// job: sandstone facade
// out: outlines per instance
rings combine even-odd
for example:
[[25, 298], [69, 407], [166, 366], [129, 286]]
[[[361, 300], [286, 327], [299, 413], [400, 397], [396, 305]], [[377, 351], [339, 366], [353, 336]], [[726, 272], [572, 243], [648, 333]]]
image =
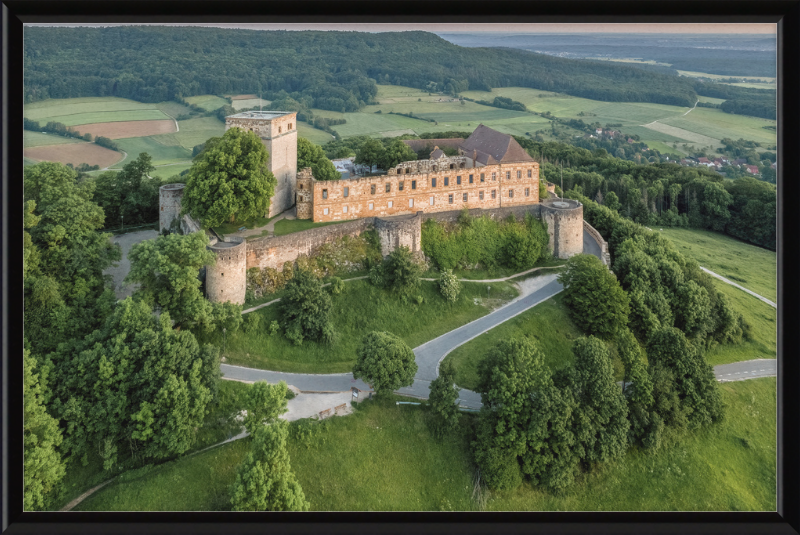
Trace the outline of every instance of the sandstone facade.
[[554, 200], [548, 199], [542, 203], [541, 212], [541, 217], [547, 224], [549, 238], [549, 249], [556, 258], [566, 259], [583, 252], [583, 205], [577, 201], [570, 199], [558, 199]]

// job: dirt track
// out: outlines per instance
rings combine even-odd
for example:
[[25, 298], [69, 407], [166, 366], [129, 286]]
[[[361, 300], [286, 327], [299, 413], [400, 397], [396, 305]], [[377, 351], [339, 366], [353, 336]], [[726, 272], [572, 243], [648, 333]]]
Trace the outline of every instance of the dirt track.
[[24, 156], [32, 159], [56, 162], [64, 164], [71, 163], [76, 166], [82, 163], [93, 165], [99, 165], [102, 169], [121, 160], [124, 156], [120, 153], [100, 146], [93, 143], [72, 143], [70, 144], [51, 145], [27, 148], [23, 152]]
[[164, 120], [129, 121], [96, 123], [83, 125], [76, 127], [82, 134], [89, 133], [93, 136], [103, 136], [111, 139], [115, 139], [146, 136], [176, 132], [176, 123], [169, 118]]

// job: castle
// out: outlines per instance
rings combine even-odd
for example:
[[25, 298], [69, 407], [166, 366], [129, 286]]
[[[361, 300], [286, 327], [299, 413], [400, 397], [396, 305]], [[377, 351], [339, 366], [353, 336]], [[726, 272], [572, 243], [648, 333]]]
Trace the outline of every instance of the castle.
[[[379, 233], [383, 255], [405, 245], [413, 252], [421, 252], [421, 224], [424, 219], [455, 221], [462, 210], [467, 209], [473, 215], [487, 214], [497, 218], [533, 214], [547, 223], [550, 250], [556, 257], [565, 259], [584, 251], [584, 230], [598, 244], [607, 262], [607, 246], [598, 233], [583, 220], [583, 207], [579, 202], [568, 199], [539, 199], [539, 166], [511, 136], [481, 125], [465, 140], [457, 140], [458, 155], [448, 157], [436, 146], [429, 159], [401, 162], [382, 175], [327, 181], [316, 181], [310, 168], [297, 171], [297, 133], [295, 112], [240, 112], [226, 118], [226, 129], [236, 127], [257, 133], [269, 152], [268, 167], [278, 180], [269, 213], [270, 218], [296, 205], [297, 219], [341, 223], [280, 236], [266, 236], [247, 241], [239, 237], [212, 238], [208, 248], [216, 253], [216, 265], [206, 267], [206, 296], [211, 301], [245, 303], [246, 271], [252, 267], [281, 269], [286, 262], [294, 262], [299, 256], [311, 254], [323, 244], [345, 236], [356, 236], [372, 227]], [[201, 230], [199, 224], [189, 216], [179, 217], [184, 184], [168, 184], [160, 188], [160, 230], [180, 228], [184, 233]]]

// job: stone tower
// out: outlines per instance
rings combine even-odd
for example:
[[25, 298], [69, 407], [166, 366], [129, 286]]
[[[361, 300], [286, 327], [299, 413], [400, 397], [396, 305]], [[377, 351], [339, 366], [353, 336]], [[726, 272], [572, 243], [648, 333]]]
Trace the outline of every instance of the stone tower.
[[246, 289], [246, 255], [247, 243], [242, 237], [226, 237], [224, 241], [213, 239], [208, 248], [216, 254], [216, 264], [207, 266], [205, 282], [207, 300], [214, 302], [224, 302], [229, 301], [236, 304], [244, 304]]
[[297, 184], [296, 195], [296, 215], [297, 219], [312, 219], [313, 215], [313, 176], [311, 168], [306, 167], [297, 174], [296, 186]]
[[176, 219], [180, 220], [181, 202], [184, 192], [185, 184], [179, 183], [169, 184], [160, 187], [159, 192], [160, 200], [159, 232], [163, 232], [165, 228], [169, 230], [174, 220]]
[[583, 205], [576, 200], [560, 199], [548, 199], [542, 202], [541, 215], [542, 220], [546, 222], [549, 238], [549, 249], [556, 258], [567, 259], [574, 255], [583, 253]]
[[246, 131], [253, 131], [260, 137], [269, 155], [267, 166], [277, 180], [275, 193], [271, 201], [268, 216], [272, 217], [286, 210], [295, 203], [295, 196], [297, 165], [297, 127], [296, 112], [270, 111], [248, 111], [226, 117], [226, 130], [233, 127], [239, 127]]

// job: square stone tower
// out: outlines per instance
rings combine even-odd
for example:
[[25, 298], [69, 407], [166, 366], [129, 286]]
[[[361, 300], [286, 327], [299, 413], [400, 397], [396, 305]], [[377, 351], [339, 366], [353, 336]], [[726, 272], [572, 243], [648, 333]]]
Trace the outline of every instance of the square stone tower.
[[267, 162], [268, 168], [277, 179], [275, 194], [271, 201], [268, 216], [272, 217], [286, 210], [294, 204], [297, 172], [297, 127], [296, 112], [270, 111], [248, 111], [226, 117], [226, 130], [233, 127], [239, 127], [246, 131], [253, 131], [260, 137], [269, 154]]

